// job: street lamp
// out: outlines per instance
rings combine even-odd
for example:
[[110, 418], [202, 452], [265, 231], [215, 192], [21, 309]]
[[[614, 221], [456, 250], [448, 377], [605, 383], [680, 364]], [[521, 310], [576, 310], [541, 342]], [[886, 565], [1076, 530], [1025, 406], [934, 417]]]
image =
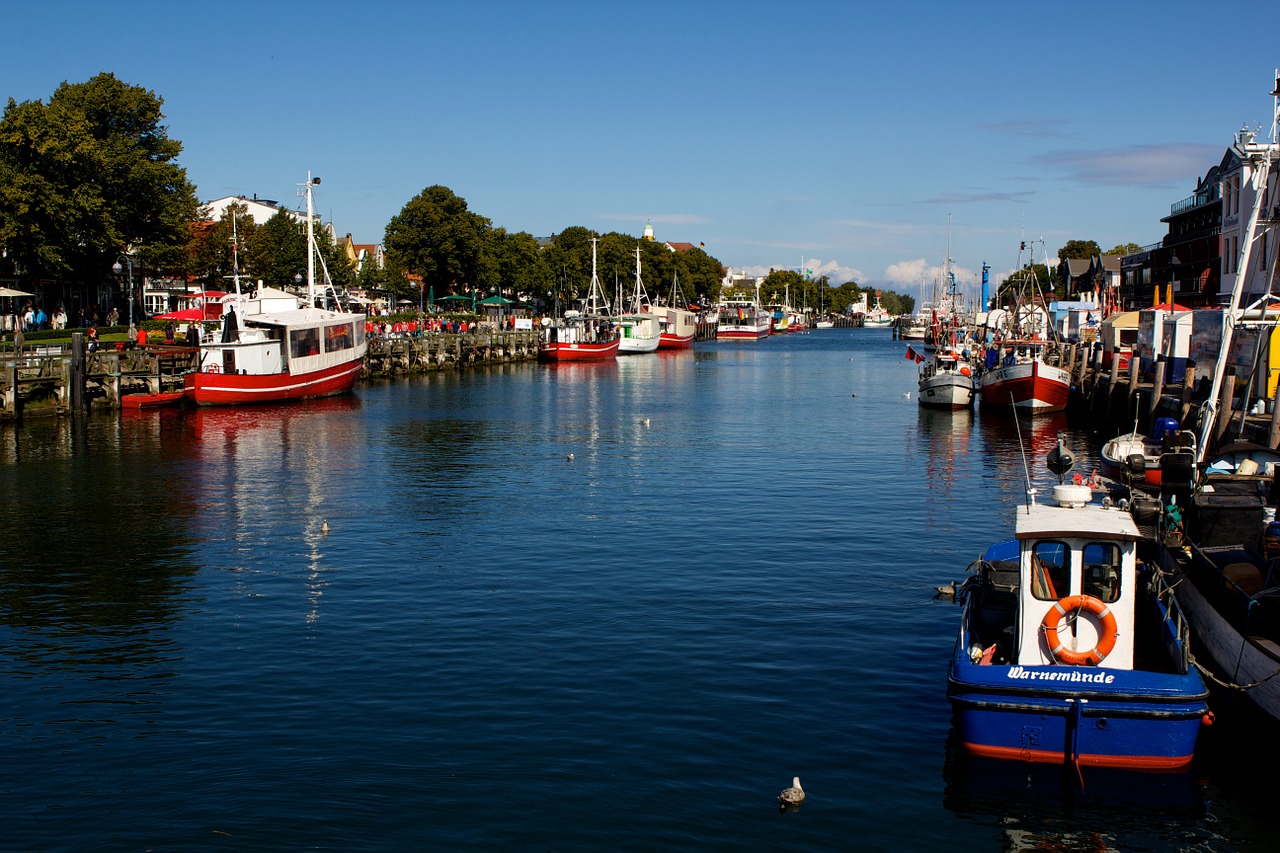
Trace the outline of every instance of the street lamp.
[[[126, 254], [121, 256], [126, 260], [128, 275], [129, 322], [132, 327], [134, 321], [133, 314], [133, 305], [134, 297], [133, 288], [132, 259], [130, 255]], [[112, 266], [113, 273], [118, 277], [125, 268], [123, 268], [118, 258]]]

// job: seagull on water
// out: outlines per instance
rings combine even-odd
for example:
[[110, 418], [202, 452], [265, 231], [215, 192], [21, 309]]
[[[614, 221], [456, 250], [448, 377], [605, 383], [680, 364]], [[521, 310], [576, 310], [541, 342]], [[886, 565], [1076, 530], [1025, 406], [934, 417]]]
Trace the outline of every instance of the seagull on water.
[[640, 423], [646, 428], [650, 426], [650, 418], [645, 418], [641, 419]]
[[573, 461], [575, 457], [573, 453], [569, 453], [566, 457], [567, 461]]
[[911, 394], [909, 391], [903, 393], [903, 398], [906, 399], [910, 399]]
[[327, 519], [323, 521], [320, 529], [323, 535], [327, 536], [330, 532], [330, 527]]
[[793, 777], [792, 786], [782, 791], [778, 797], [780, 805], [782, 808], [799, 806], [805, 799], [805, 793], [802, 788], [798, 777]]

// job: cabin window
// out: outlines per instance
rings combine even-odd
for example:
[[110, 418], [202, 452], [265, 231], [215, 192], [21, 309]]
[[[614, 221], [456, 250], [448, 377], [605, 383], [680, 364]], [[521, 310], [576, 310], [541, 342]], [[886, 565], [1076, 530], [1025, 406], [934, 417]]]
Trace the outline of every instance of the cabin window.
[[325, 344], [325, 352], [334, 352], [353, 348], [354, 342], [353, 324], [349, 322], [335, 325], [324, 326]]
[[319, 354], [319, 330], [315, 328], [294, 330], [289, 333], [290, 341], [290, 356], [295, 358]]
[[1031, 557], [1031, 591], [1038, 600], [1056, 601], [1071, 594], [1071, 578], [1070, 551], [1065, 543], [1057, 541], [1040, 541], [1033, 546]]
[[1110, 542], [1092, 543], [1085, 546], [1082, 557], [1082, 593], [1095, 597], [1106, 603], [1113, 603], [1119, 598], [1121, 589], [1120, 582], [1121, 553], [1118, 545]]

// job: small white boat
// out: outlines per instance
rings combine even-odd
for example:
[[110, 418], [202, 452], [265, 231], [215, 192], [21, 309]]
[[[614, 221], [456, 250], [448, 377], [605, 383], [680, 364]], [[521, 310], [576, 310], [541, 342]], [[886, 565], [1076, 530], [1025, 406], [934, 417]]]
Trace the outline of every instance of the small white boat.
[[655, 352], [659, 347], [661, 336], [661, 330], [658, 316], [650, 311], [650, 304], [642, 284], [640, 249], [638, 244], [635, 251], [636, 257], [635, 288], [630, 302], [625, 311], [620, 311], [615, 320], [620, 333], [618, 349], [618, 355], [648, 353]]
[[[919, 362], [918, 402], [921, 406], [952, 410], [972, 407], [975, 396], [975, 384], [973, 370], [968, 362], [958, 350], [947, 348], [936, 351], [932, 357]], [[910, 346], [907, 352], [914, 352]]]

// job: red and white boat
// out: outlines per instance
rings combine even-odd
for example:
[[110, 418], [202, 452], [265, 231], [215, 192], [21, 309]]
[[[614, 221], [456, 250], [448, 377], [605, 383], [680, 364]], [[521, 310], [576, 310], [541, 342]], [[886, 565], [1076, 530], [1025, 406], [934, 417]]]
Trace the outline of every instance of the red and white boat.
[[1043, 303], [1045, 298], [1034, 275], [1033, 249], [1009, 309], [994, 309], [988, 313], [987, 326], [995, 332], [995, 341], [984, 353], [983, 365], [985, 369], [978, 381], [982, 406], [1008, 407], [1035, 414], [1063, 411], [1068, 404], [1071, 386], [1071, 373], [1062, 364], [1063, 352]]
[[592, 238], [593, 260], [591, 284], [587, 300], [587, 313], [571, 309], [555, 319], [544, 318], [537, 359], [542, 362], [572, 362], [603, 361], [615, 359], [619, 350], [620, 339], [619, 328], [610, 317], [601, 313], [599, 307], [605, 302], [596, 271], [596, 239]]
[[1033, 413], [1045, 413], [1063, 411], [1068, 403], [1071, 385], [1071, 377], [1069, 371], [1055, 363], [1056, 348], [1043, 341], [1006, 341], [995, 355], [999, 360], [979, 377], [982, 406], [1010, 407]]
[[770, 336], [772, 327], [772, 317], [770, 312], [760, 307], [758, 297], [754, 300], [732, 296], [720, 302], [718, 306], [719, 318], [716, 337], [720, 340], [754, 341]]
[[673, 283], [668, 306], [654, 306], [652, 311], [657, 315], [660, 329], [659, 350], [678, 350], [691, 348], [696, 337], [697, 327], [696, 314], [688, 309], [678, 282], [678, 274], [673, 273]]
[[309, 175], [306, 187], [308, 254], [307, 272], [308, 294], [306, 301], [280, 290], [261, 287], [249, 298], [241, 294], [237, 274], [235, 296], [225, 298], [221, 330], [200, 343], [196, 370], [185, 377], [184, 392], [187, 400], [199, 405], [238, 405], [315, 398], [351, 391], [363, 367], [366, 350], [364, 315], [315, 306], [320, 297], [315, 284], [315, 246], [312, 189], [320, 180]]

